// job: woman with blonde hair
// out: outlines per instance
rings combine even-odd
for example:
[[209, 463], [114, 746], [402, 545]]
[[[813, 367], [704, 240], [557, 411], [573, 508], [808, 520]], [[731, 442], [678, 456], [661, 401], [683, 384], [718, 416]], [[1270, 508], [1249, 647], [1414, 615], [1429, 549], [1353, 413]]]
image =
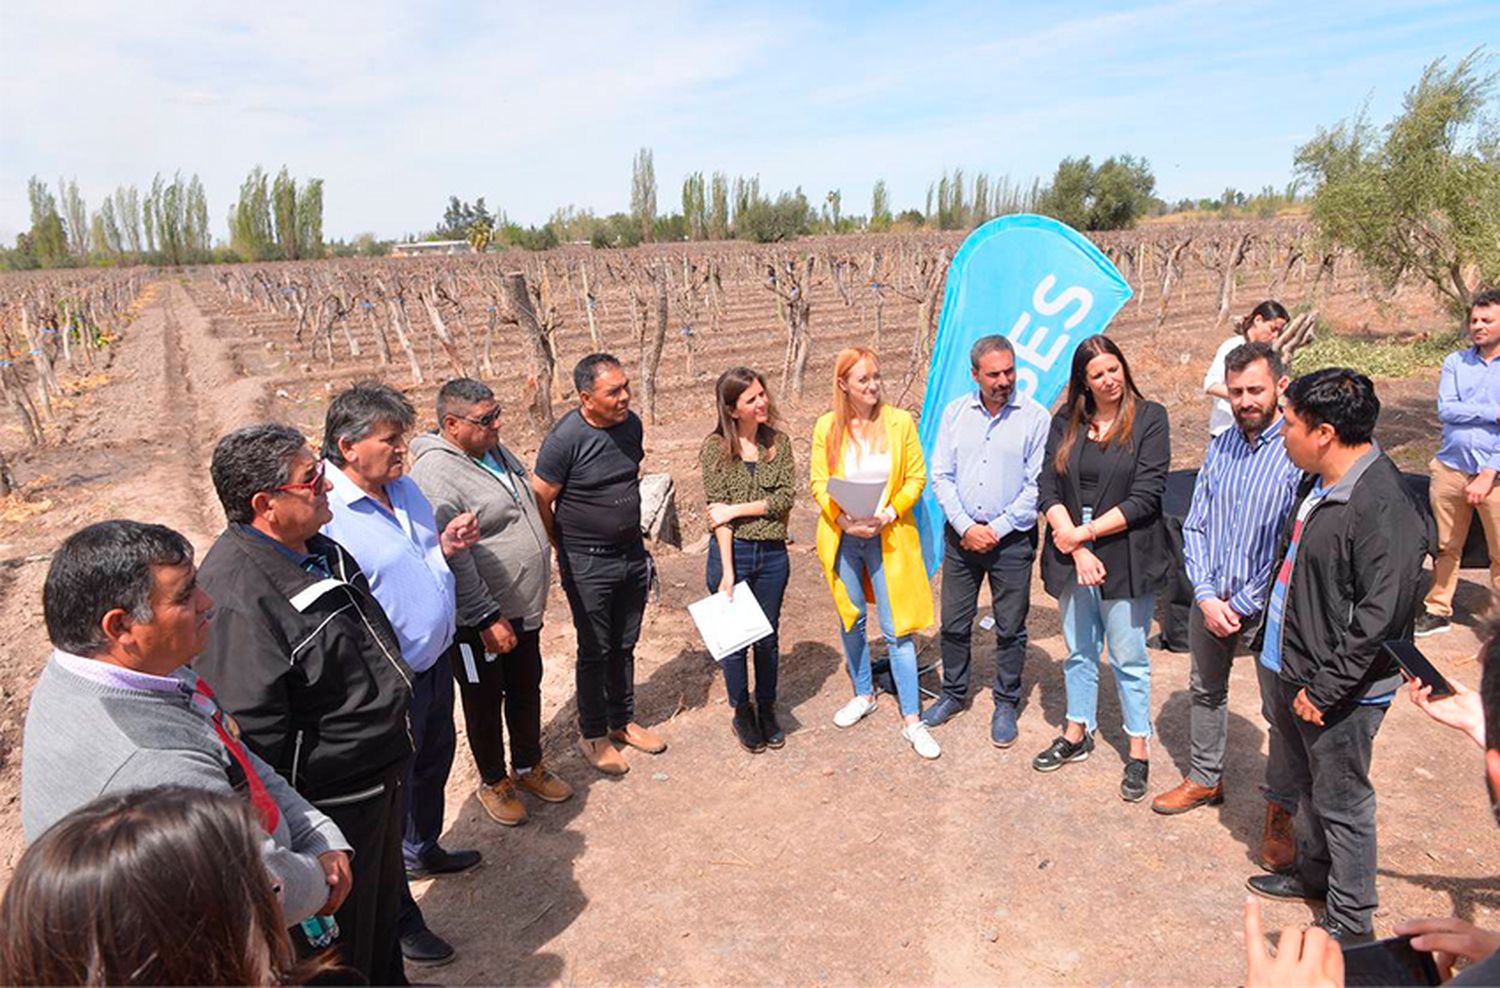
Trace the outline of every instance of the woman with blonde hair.
[[720, 376], [715, 386], [717, 422], [700, 448], [700, 464], [711, 534], [706, 571], [708, 590], [732, 596], [736, 582], [744, 582], [768, 619], [773, 633], [754, 644], [755, 698], [750, 700], [746, 649], [724, 658], [721, 663], [728, 697], [734, 711], [733, 730], [742, 748], [753, 753], [783, 747], [786, 738], [775, 713], [779, 660], [778, 619], [788, 579], [787, 522], [794, 498], [794, 464], [790, 439], [780, 429], [776, 410], [762, 374], [748, 367], [732, 367]]
[[[820, 508], [816, 538], [817, 552], [840, 615], [844, 652], [855, 695], [834, 717], [835, 726], [849, 728], [876, 709], [865, 613], [872, 597], [886, 644], [903, 720], [902, 735], [922, 758], [938, 758], [941, 749], [920, 720], [921, 704], [913, 633], [933, 623], [931, 592], [912, 511], [926, 483], [926, 467], [912, 415], [882, 402], [878, 355], [864, 347], [841, 350], [835, 361], [832, 410], [821, 416], [814, 428], [810, 486]], [[830, 478], [882, 485], [882, 492], [872, 517], [852, 517], [829, 493]]]

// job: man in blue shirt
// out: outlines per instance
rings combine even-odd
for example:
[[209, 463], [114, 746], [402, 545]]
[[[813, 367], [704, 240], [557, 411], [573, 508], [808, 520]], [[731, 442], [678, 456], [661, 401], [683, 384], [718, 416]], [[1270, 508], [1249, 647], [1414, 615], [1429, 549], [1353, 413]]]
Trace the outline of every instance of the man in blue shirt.
[[[1195, 606], [1189, 617], [1191, 661], [1190, 768], [1182, 783], [1153, 800], [1152, 810], [1169, 816], [1224, 801], [1222, 775], [1228, 731], [1227, 691], [1233, 657], [1261, 620], [1279, 537], [1303, 474], [1286, 455], [1279, 401], [1289, 381], [1281, 358], [1267, 343], [1244, 343], [1225, 358], [1225, 382], [1235, 426], [1211, 440], [1183, 529], [1187, 571], [1194, 590]], [[1266, 771], [1266, 818], [1260, 850], [1262, 865], [1275, 871], [1291, 867], [1295, 853], [1291, 822], [1297, 806], [1295, 781], [1287, 777], [1274, 720], [1264, 707], [1276, 694], [1276, 673], [1257, 664], [1264, 716], [1269, 727], [1270, 755]]]
[[1439, 546], [1432, 583], [1414, 634], [1419, 637], [1447, 631], [1451, 627], [1452, 605], [1463, 550], [1474, 514], [1478, 512], [1488, 546], [1492, 591], [1491, 608], [1500, 593], [1500, 494], [1494, 491], [1500, 463], [1500, 360], [1500, 289], [1490, 289], [1476, 295], [1470, 309], [1469, 332], [1473, 347], [1450, 354], [1443, 363], [1439, 380], [1438, 410], [1443, 426], [1442, 442], [1431, 464], [1430, 502], [1438, 530]]
[[942, 630], [943, 696], [921, 715], [930, 727], [944, 723], [962, 709], [968, 693], [972, 628], [981, 580], [989, 580], [997, 651], [990, 738], [997, 747], [1009, 747], [1017, 738], [1017, 713], [1027, 638], [1031, 570], [1037, 546], [1037, 484], [1050, 424], [1049, 413], [1038, 402], [1017, 392], [1013, 345], [1002, 335], [980, 337], [971, 348], [971, 372], [977, 389], [952, 401], [944, 410], [932, 456], [931, 475], [934, 493], [946, 517], [942, 589]]
[[[326, 413], [323, 458], [338, 469], [327, 470], [332, 518], [322, 531], [354, 555], [398, 638], [403, 659], [413, 672], [410, 718], [415, 751], [408, 779], [403, 851], [408, 878], [418, 878], [465, 871], [480, 863], [481, 855], [474, 850], [446, 851], [438, 844], [444, 818], [444, 791], [455, 753], [453, 656], [456, 625], [456, 588], [445, 558], [470, 547], [479, 536], [474, 514], [459, 514], [439, 533], [432, 506], [404, 470], [407, 433], [415, 423], [415, 411], [406, 397], [387, 384], [362, 381], [333, 398]], [[400, 932], [404, 957], [418, 963], [442, 963], [452, 958], [452, 948], [429, 930], [409, 891], [402, 905]]]

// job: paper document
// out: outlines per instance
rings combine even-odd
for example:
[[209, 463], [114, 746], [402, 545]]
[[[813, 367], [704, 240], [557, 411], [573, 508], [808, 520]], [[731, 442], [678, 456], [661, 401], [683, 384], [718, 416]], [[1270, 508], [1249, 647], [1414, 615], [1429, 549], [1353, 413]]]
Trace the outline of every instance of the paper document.
[[885, 482], [851, 481], [841, 478], [830, 478], [828, 482], [828, 493], [849, 517], [855, 519], [871, 518], [876, 515], [886, 486]]
[[719, 661], [772, 634], [772, 628], [765, 614], [745, 582], [735, 584], [732, 600], [719, 592], [688, 605], [689, 611], [707, 648], [715, 660]]

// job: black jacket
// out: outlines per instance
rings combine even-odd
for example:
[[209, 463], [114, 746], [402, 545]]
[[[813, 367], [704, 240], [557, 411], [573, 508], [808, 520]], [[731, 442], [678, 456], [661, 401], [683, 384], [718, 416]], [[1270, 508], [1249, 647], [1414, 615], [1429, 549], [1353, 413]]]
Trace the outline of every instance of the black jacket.
[[[1344, 712], [1364, 697], [1381, 695], [1395, 690], [1401, 682], [1398, 666], [1380, 651], [1384, 641], [1410, 638], [1422, 593], [1422, 559], [1436, 539], [1430, 524], [1410, 496], [1394, 463], [1375, 445], [1313, 508], [1305, 520], [1289, 582], [1282, 625], [1281, 679], [1308, 692], [1308, 698], [1326, 717]], [[1289, 547], [1298, 512], [1318, 478], [1309, 476], [1302, 482], [1281, 539], [1272, 573], [1279, 573]]]
[[379, 794], [386, 772], [411, 756], [413, 746], [408, 719], [412, 674], [401, 657], [398, 641], [354, 557], [331, 539], [318, 534], [308, 541], [309, 552], [325, 557], [334, 578], [322, 578], [306, 571], [261, 534], [232, 523], [219, 537], [202, 562], [198, 578], [214, 601], [208, 648], [192, 665], [211, 685], [221, 705], [236, 717], [247, 745], [313, 803], [336, 806]]
[[[1107, 599], [1135, 598], [1156, 591], [1171, 574], [1171, 555], [1161, 513], [1161, 500], [1171, 459], [1168, 416], [1164, 407], [1155, 401], [1137, 400], [1130, 444], [1113, 443], [1101, 451], [1102, 471], [1091, 508], [1095, 519], [1117, 506], [1129, 524], [1126, 530], [1097, 540], [1090, 548], [1107, 569], [1100, 595]], [[1062, 504], [1076, 525], [1083, 518], [1077, 478], [1086, 438], [1081, 435], [1073, 447], [1066, 474], [1059, 474], [1054, 464], [1070, 416], [1066, 407], [1053, 417], [1039, 480], [1039, 512], [1043, 517], [1051, 506]], [[1072, 557], [1060, 552], [1048, 537], [1042, 553], [1041, 571], [1046, 592], [1058, 598], [1075, 572]]]

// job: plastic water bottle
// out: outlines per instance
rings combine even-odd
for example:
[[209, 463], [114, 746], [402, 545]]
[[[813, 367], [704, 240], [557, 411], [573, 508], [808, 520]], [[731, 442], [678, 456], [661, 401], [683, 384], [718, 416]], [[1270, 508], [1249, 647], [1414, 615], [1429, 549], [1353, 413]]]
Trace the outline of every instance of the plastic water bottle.
[[330, 915], [325, 916], [315, 915], [305, 919], [299, 924], [311, 948], [316, 949], [321, 949], [333, 943], [339, 937], [339, 928], [334, 916]]

